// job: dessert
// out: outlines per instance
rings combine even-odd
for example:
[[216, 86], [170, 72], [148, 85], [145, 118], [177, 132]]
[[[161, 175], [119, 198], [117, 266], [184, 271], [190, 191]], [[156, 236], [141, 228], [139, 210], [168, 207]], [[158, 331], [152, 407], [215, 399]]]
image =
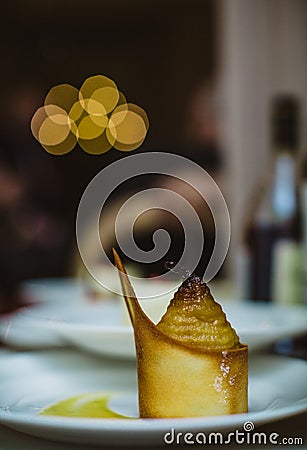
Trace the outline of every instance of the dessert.
[[119, 272], [123, 293], [134, 330], [137, 362], [139, 410], [141, 418], [186, 417], [209, 416], [247, 412], [248, 362], [248, 346], [240, 343], [236, 333], [227, 320], [221, 307], [213, 298], [207, 285], [198, 277], [192, 276], [183, 283], [175, 294], [160, 322], [156, 325], [145, 315], [137, 299], [124, 267], [116, 251], [114, 251], [115, 262]]

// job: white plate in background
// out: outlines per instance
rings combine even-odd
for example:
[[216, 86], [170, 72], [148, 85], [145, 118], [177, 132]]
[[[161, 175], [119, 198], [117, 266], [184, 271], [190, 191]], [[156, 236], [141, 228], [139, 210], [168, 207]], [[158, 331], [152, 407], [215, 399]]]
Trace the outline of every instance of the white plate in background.
[[[37, 300], [37, 305], [22, 310], [12, 315], [0, 319], [0, 339], [9, 344], [29, 348], [42, 347], [46, 346], [73, 345], [86, 350], [101, 354], [124, 358], [135, 358], [133, 333], [123, 299], [117, 296], [94, 301], [89, 299], [83, 285], [74, 280], [38, 280], [25, 286], [29, 293], [31, 289], [31, 297]], [[248, 343], [250, 351], [258, 350], [274, 343], [281, 338], [294, 337], [307, 332], [307, 306], [282, 307], [271, 303], [267, 304], [244, 301], [219, 300], [218, 290], [214, 290], [214, 294], [223, 307], [228, 319], [239, 335], [241, 342]], [[157, 322], [165, 310], [172, 293], [156, 299], [146, 299], [141, 301], [143, 308], [153, 321]], [[140, 284], [139, 291], [143, 289]]]
[[[292, 308], [279, 307], [272, 305], [255, 304], [250, 302], [238, 302], [224, 301], [222, 305], [228, 319], [239, 335], [242, 343], [249, 344], [249, 351], [256, 351], [273, 344], [280, 339], [287, 337], [293, 337], [307, 332], [307, 308], [292, 307]], [[111, 356], [129, 358], [135, 358], [133, 331], [120, 306], [113, 302], [106, 302], [103, 309], [104, 314], [96, 315], [87, 321], [85, 317], [80, 317], [76, 314], [64, 321], [49, 323], [58, 335], [72, 344], [83, 349]], [[145, 312], [156, 320], [163, 308], [159, 306], [155, 308], [151, 301], [143, 300], [142, 305]]]

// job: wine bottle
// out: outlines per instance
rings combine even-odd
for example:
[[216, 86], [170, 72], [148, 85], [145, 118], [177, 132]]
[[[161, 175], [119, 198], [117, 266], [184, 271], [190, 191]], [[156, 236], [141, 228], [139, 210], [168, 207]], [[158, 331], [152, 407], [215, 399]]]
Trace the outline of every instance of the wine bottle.
[[287, 94], [273, 98], [271, 108], [271, 132], [272, 164], [263, 182], [257, 188], [251, 203], [253, 205], [245, 231], [245, 241], [247, 246], [249, 258], [248, 289], [248, 298], [257, 301], [269, 301], [273, 300], [283, 303], [289, 303], [299, 301], [301, 295], [300, 238], [300, 220], [296, 166], [296, 157], [298, 146], [298, 100], [294, 97]]
[[302, 277], [303, 301], [307, 306], [307, 153], [305, 150], [305, 155], [302, 162], [301, 180], [300, 187], [300, 194], [302, 217], [302, 239], [303, 243], [302, 248], [302, 269], [303, 273]]

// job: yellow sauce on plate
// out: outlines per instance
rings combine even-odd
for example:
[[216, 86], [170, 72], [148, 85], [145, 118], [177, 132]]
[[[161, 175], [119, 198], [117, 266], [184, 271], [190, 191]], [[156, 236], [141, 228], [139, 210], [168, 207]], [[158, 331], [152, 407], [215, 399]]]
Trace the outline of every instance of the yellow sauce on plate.
[[83, 394], [68, 398], [55, 403], [47, 407], [40, 412], [39, 415], [60, 416], [82, 418], [107, 418], [118, 419], [125, 418], [123, 419], [131, 418], [119, 414], [111, 410], [108, 406], [111, 396], [92, 393], [88, 394]]

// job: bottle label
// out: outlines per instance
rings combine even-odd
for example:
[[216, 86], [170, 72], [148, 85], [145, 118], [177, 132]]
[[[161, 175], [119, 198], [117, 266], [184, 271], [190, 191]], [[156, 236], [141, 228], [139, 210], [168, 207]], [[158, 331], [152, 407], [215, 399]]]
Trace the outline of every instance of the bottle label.
[[301, 248], [298, 243], [291, 240], [284, 239], [276, 242], [273, 252], [273, 261], [272, 286], [273, 300], [282, 304], [294, 304], [302, 302], [302, 281], [303, 277], [302, 262], [303, 253]]

